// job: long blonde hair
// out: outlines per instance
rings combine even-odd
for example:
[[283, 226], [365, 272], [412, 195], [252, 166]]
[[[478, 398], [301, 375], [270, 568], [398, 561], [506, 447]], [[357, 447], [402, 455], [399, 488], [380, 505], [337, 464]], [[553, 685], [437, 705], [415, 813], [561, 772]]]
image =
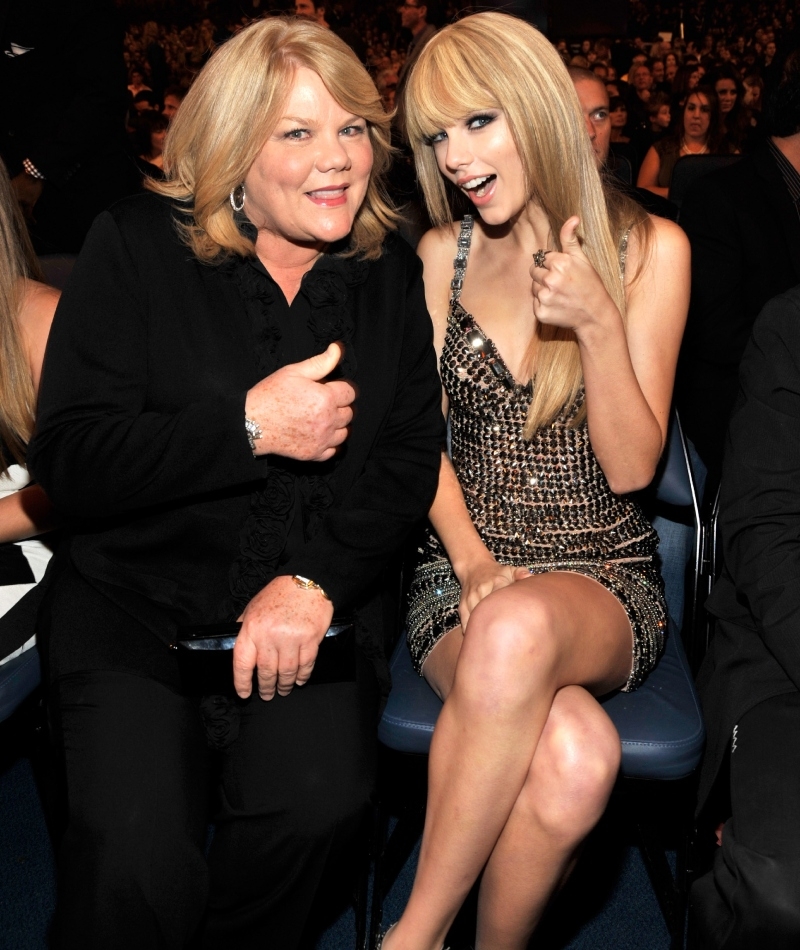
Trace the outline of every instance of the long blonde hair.
[[[463, 18], [440, 31], [426, 44], [413, 70], [405, 91], [407, 130], [414, 152], [418, 176], [432, 221], [437, 227], [452, 223], [451, 199], [460, 193], [440, 174], [430, 140], [435, 133], [483, 107], [503, 109], [522, 164], [530, 199], [537, 202], [547, 215], [555, 247], [560, 250], [560, 231], [571, 215], [580, 216], [579, 236], [584, 251], [625, 320], [625, 293], [620, 273], [619, 244], [626, 229], [647, 219], [632, 202], [616, 198], [609, 203], [596, 163], [575, 89], [563, 61], [551, 43], [534, 27], [511, 15], [488, 11]], [[583, 380], [580, 353], [572, 331], [538, 324], [527, 355], [531, 376], [535, 372], [536, 384], [525, 427], [525, 436], [530, 439], [537, 429], [550, 423], [577, 398]], [[585, 404], [571, 422], [579, 425], [585, 418]]]
[[[41, 269], [35, 256], [16, 196], [13, 192], [5, 165], [0, 160], [0, 436], [18, 464], [25, 464], [26, 447], [34, 430], [35, 392], [29, 361], [22, 342], [19, 318], [25, 291], [24, 279], [42, 279]], [[0, 457], [0, 473], [6, 473], [8, 460]]]
[[199, 259], [210, 263], [231, 253], [252, 257], [255, 247], [237, 228], [229, 200], [230, 193], [240, 185], [278, 121], [289, 94], [296, 69], [304, 66], [317, 73], [338, 105], [366, 121], [373, 152], [373, 164], [366, 196], [354, 220], [349, 252], [377, 259], [387, 230], [398, 220], [385, 191], [383, 180], [391, 159], [390, 122], [371, 77], [350, 48], [330, 30], [309, 21], [276, 17], [255, 22], [226, 42], [215, 52], [190, 89], [167, 135], [163, 156], [165, 182], [148, 181], [149, 189], [185, 203], [191, 218], [183, 227], [186, 241]]

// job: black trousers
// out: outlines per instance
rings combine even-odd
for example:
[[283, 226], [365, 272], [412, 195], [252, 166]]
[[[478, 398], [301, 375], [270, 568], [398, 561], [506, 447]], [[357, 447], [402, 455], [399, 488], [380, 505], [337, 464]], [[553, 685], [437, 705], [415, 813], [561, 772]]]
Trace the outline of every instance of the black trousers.
[[[325, 875], [347, 854], [366, 814], [373, 786], [377, 690], [371, 668], [362, 661], [357, 682], [308, 686], [268, 702], [252, 697], [235, 711], [234, 740], [220, 752], [211, 752], [197, 702], [177, 694], [161, 683], [127, 673], [100, 671], [68, 674], [54, 683], [51, 704], [53, 731], [63, 755], [68, 807], [67, 825], [59, 851], [60, 894], [54, 933], [59, 950], [139, 950], [176, 948], [287, 950], [304, 945], [304, 932]], [[206, 859], [208, 819], [216, 823], [213, 840]], [[216, 727], [221, 736], [230, 726], [222, 714]]]
[[796, 950], [800, 945], [800, 693], [787, 693], [764, 701], [742, 717], [738, 725], [730, 758], [730, 790], [732, 815], [723, 828], [722, 846], [717, 850], [712, 869], [695, 882], [690, 893], [690, 910], [699, 948], [706, 950]]

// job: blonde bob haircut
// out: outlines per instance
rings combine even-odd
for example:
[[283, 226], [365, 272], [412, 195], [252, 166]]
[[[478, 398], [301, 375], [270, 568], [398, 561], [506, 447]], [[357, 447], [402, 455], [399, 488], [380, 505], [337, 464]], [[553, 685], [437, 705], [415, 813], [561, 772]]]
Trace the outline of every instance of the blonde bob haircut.
[[181, 225], [186, 242], [202, 262], [218, 261], [232, 254], [252, 257], [255, 246], [238, 229], [228, 196], [241, 183], [282, 115], [297, 68], [306, 67], [317, 73], [338, 105], [365, 120], [373, 151], [373, 164], [365, 198], [355, 218], [348, 253], [359, 253], [370, 260], [379, 257], [385, 233], [395, 225], [396, 214], [384, 191], [383, 178], [391, 160], [390, 123], [374, 83], [351, 49], [331, 31], [312, 22], [293, 18], [275, 17], [253, 23], [219, 47], [191, 87], [167, 134], [163, 161], [166, 181], [148, 181], [149, 189], [184, 203], [181, 209], [190, 211], [191, 221]]
[[[485, 12], [465, 17], [441, 30], [426, 44], [415, 65], [406, 88], [405, 103], [408, 136], [414, 151], [418, 176], [433, 224], [443, 226], [452, 224], [451, 200], [464, 198], [439, 172], [430, 137], [481, 109], [503, 109], [521, 161], [530, 199], [540, 204], [550, 222], [552, 246], [560, 250], [560, 231], [567, 219], [576, 214], [581, 218], [578, 234], [586, 254], [625, 320], [625, 296], [620, 267], [620, 243], [627, 228], [647, 220], [645, 213], [620, 196], [607, 200], [575, 89], [563, 61], [551, 43], [534, 27], [509, 14]], [[537, 429], [553, 422], [560, 413], [577, 399], [583, 380], [579, 350], [574, 334], [570, 330], [537, 324], [529, 349], [528, 366], [537, 379], [524, 433], [530, 439]], [[572, 421], [575, 426], [585, 420], [585, 404]]]

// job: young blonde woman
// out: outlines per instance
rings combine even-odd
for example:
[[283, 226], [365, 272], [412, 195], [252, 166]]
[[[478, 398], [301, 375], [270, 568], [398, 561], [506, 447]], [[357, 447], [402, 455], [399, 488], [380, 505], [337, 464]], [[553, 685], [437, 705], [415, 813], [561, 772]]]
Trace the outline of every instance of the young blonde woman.
[[4, 164], [0, 161], [0, 665], [34, 645], [34, 631], [18, 623], [3, 623], [3, 617], [41, 580], [51, 553], [47, 545], [34, 538], [50, 526], [52, 520], [51, 507], [40, 487], [31, 485], [25, 462], [27, 444], [32, 436], [36, 398], [45, 347], [59, 292], [41, 282], [41, 274]]
[[[665, 443], [676, 359], [688, 305], [689, 247], [679, 228], [604, 193], [574, 88], [556, 51], [537, 30], [511, 16], [492, 12], [467, 17], [439, 32], [424, 49], [409, 82], [406, 105], [417, 170], [435, 227], [419, 243], [452, 437], [452, 460], [443, 455], [438, 493], [430, 512], [431, 531], [412, 583], [408, 641], [416, 666], [444, 702], [431, 747], [428, 808], [417, 876], [406, 911], [383, 938], [383, 950], [439, 950], [461, 903], [481, 873], [476, 950], [523, 950], [554, 890], [571, 870], [579, 844], [602, 814], [619, 768], [620, 739], [595, 697], [638, 686], [656, 661], [664, 640], [665, 606], [653, 557], [657, 538], [629, 493], [649, 484]], [[453, 222], [450, 198], [469, 213]]]

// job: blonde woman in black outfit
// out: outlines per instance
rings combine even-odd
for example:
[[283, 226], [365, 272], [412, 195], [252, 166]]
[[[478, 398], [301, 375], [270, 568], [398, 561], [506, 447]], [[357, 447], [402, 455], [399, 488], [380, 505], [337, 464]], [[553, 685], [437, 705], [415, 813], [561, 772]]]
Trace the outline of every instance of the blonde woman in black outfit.
[[[376, 89], [352, 51], [330, 31], [301, 20], [270, 19], [257, 22], [220, 47], [193, 86], [171, 126], [164, 157], [165, 181], [97, 218], [54, 322], [31, 461], [35, 472], [72, 522], [46, 607], [51, 708], [66, 767], [69, 820], [59, 857], [62, 883], [55, 933], [59, 948], [182, 948], [195, 939], [207, 948], [296, 948], [304, 940], [322, 879], [343, 860], [370, 799], [378, 699], [387, 678], [384, 644], [395, 608], [390, 568], [397, 550], [434, 497], [443, 425], [419, 260], [392, 232], [396, 216], [383, 198], [381, 178], [388, 162], [389, 125]], [[189, 629], [242, 621], [224, 683], [203, 690], [180, 678], [178, 645]], [[348, 613], [354, 644], [330, 664], [335, 613]], [[206, 793], [212, 766], [219, 768], [213, 809]], [[206, 858], [207, 826], [213, 816], [216, 835]]]

